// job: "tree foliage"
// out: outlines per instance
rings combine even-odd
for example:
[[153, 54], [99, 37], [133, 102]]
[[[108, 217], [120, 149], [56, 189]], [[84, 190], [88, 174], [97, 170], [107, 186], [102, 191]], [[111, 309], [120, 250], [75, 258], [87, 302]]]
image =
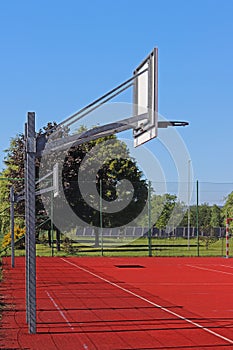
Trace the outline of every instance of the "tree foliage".
[[[106, 203], [114, 202], [120, 204], [122, 202], [129, 203], [125, 208], [115, 212], [109, 212], [103, 208], [102, 219], [103, 227], [117, 227], [125, 225], [134, 220], [140, 213], [144, 207], [147, 199], [147, 186], [146, 182], [142, 177], [142, 173], [139, 169], [135, 161], [130, 158], [129, 151], [124, 143], [118, 140], [114, 135], [108, 138], [92, 141], [77, 147], [72, 147], [65, 158], [62, 174], [65, 194], [67, 200], [75, 214], [85, 223], [98, 227], [100, 227], [100, 213], [99, 206], [101, 196]], [[81, 192], [79, 180], [79, 171], [83, 166], [87, 179], [92, 178], [97, 190], [97, 197], [93, 194], [91, 199], [92, 205], [88, 204], [83, 197]], [[82, 164], [85, 157], [98, 143], [98, 154], [88, 158], [84, 165]], [[99, 166], [98, 156], [103, 155], [104, 159], [106, 151], [106, 160], [99, 168], [97, 174], [91, 174]], [[109, 139], [112, 141], [107, 148], [104, 140]], [[129, 191], [128, 185], [129, 181], [133, 188]], [[124, 185], [124, 180], [128, 180], [124, 189], [121, 185]], [[121, 195], [119, 198], [118, 189], [121, 186]], [[89, 187], [88, 180], [86, 186]]]
[[211, 207], [211, 213], [210, 226], [213, 227], [219, 227], [223, 226], [223, 218], [221, 208], [215, 204]]
[[[227, 218], [233, 218], [233, 192], [232, 192], [227, 196], [226, 201], [223, 207], [222, 212], [222, 216], [224, 217], [225, 223]], [[233, 223], [231, 220], [230, 225], [231, 231], [233, 228]]]
[[[62, 179], [65, 195], [68, 202], [73, 211], [87, 223], [96, 226], [100, 225], [100, 216], [99, 211], [94, 209], [89, 205], [85, 201], [81, 195], [78, 180], [78, 175], [82, 162], [88, 153], [98, 144], [100, 153], [104, 155], [107, 151], [107, 161], [103, 163], [99, 169], [95, 179], [97, 191], [100, 195], [100, 182], [102, 186], [102, 199], [108, 202], [125, 200], [127, 202], [131, 195], [128, 190], [127, 186], [121, 189], [121, 198], [118, 198], [118, 188], [126, 179], [133, 185], [133, 197], [127, 207], [118, 213], [103, 213], [103, 227], [112, 227], [124, 225], [135, 218], [140, 212], [144, 206], [147, 199], [147, 186], [146, 182], [142, 177], [142, 173], [138, 168], [137, 163], [129, 156], [129, 151], [124, 143], [120, 141], [114, 136], [110, 136], [96, 140], [78, 145], [73, 144], [68, 152], [61, 151], [49, 156], [45, 171], [46, 172], [52, 169], [58, 158], [64, 159], [62, 174]], [[20, 134], [11, 140], [10, 146], [6, 153], [5, 162], [6, 168], [4, 172], [7, 177], [12, 178], [24, 178], [24, 135]], [[51, 223], [45, 210], [40, 196], [36, 196], [36, 203], [37, 224], [46, 229], [51, 229]], [[24, 181], [17, 182], [9, 180], [3, 192], [3, 187], [0, 192], [9, 194], [9, 189], [13, 184], [15, 192], [20, 192], [24, 187]], [[61, 209], [61, 221], [66, 224], [67, 231], [72, 225], [69, 219], [62, 216], [62, 204], [59, 197], [54, 201], [55, 209]], [[88, 172], [92, 172], [98, 159], [98, 154], [89, 158], [86, 164], [88, 167]], [[45, 134], [49, 136], [49, 129], [53, 133], [54, 127], [57, 123], [48, 123], [47, 126], [40, 130], [37, 136]], [[19, 202], [16, 207], [15, 214], [24, 214], [24, 202]], [[38, 177], [43, 166], [39, 158], [36, 161], [36, 176]], [[110, 148], [105, 148], [104, 140], [111, 140]], [[94, 197], [95, 202], [100, 200]], [[66, 134], [62, 133], [61, 137]]]

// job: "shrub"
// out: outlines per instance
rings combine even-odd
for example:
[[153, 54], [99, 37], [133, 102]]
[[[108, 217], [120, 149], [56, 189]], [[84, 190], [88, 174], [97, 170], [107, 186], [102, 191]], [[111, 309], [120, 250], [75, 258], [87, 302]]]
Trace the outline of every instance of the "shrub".
[[68, 254], [74, 254], [75, 252], [75, 250], [72, 244], [72, 242], [67, 236], [64, 240], [63, 245], [64, 251]]
[[[14, 237], [15, 241], [19, 240], [20, 238], [24, 237], [25, 233], [25, 228], [20, 228], [19, 226], [15, 226], [14, 231]], [[9, 233], [5, 234], [2, 242], [2, 248], [4, 249], [10, 246], [11, 244], [11, 232], [7, 232]]]

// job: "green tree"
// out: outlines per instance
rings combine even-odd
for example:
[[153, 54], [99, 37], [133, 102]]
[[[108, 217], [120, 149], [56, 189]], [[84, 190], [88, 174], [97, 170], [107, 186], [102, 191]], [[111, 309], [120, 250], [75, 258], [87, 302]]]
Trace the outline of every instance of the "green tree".
[[[62, 172], [62, 178], [65, 195], [68, 202], [73, 211], [87, 223], [96, 226], [100, 225], [100, 218], [99, 211], [94, 209], [85, 202], [81, 195], [78, 180], [78, 174], [83, 160], [88, 153], [98, 144], [100, 145], [100, 153], [107, 153], [108, 161], [103, 164], [97, 172], [95, 182], [99, 193], [100, 191], [100, 182], [102, 182], [102, 191], [103, 199], [107, 201], [119, 201], [119, 206], [122, 199], [126, 201], [131, 198], [131, 194], [126, 185], [121, 194], [121, 198], [118, 198], [118, 188], [125, 178], [133, 185], [133, 196], [131, 201], [126, 208], [117, 213], [103, 213], [103, 227], [114, 227], [126, 224], [139, 215], [145, 204], [147, 199], [147, 186], [146, 181], [142, 178], [142, 174], [134, 160], [130, 158], [129, 151], [124, 143], [120, 141], [114, 136], [104, 138], [78, 145], [73, 144], [69, 151], [60, 151], [48, 156], [48, 161], [44, 169], [47, 172], [52, 169], [58, 158], [64, 160]], [[7, 152], [5, 163], [7, 176], [12, 177], [24, 177], [24, 148], [23, 135], [20, 135], [11, 141], [11, 145]], [[42, 228], [51, 230], [50, 221], [46, 213], [40, 196], [37, 196], [36, 201], [37, 224], [41, 224], [45, 218], [46, 222]], [[66, 227], [67, 230], [72, 226], [68, 218], [64, 218], [62, 210], [62, 203], [59, 197], [54, 200], [55, 209], [60, 211], [61, 227]], [[42, 135], [46, 132], [46, 136], [53, 134], [55, 123], [48, 123], [36, 136]], [[90, 173], [94, 167], [98, 159], [98, 155], [89, 158], [87, 164]], [[44, 166], [40, 159], [36, 159], [36, 176], [38, 177]], [[24, 203], [19, 203], [16, 208], [16, 212], [24, 213]], [[61, 130], [60, 135], [56, 132], [54, 138], [66, 136], [68, 131]], [[24, 184], [22, 181], [19, 185], [15, 186], [15, 191], [17, 192], [23, 189]], [[106, 149], [103, 140], [111, 140], [111, 146]], [[8, 182], [8, 188], [12, 185], [11, 181]], [[60, 235], [60, 231], [57, 227], [57, 235]], [[52, 197], [48, 195], [48, 202]], [[99, 201], [99, 199], [94, 198], [93, 201]], [[44, 215], [44, 219], [40, 217]]]
[[[225, 224], [227, 218], [233, 218], [233, 192], [231, 192], [227, 197], [224, 205], [222, 209], [222, 216]], [[230, 224], [231, 230], [233, 227], [233, 223], [231, 220]]]
[[[169, 194], [159, 195], [153, 194], [151, 200], [151, 224], [155, 227], [160, 229], [164, 229], [168, 226], [174, 228], [178, 226], [181, 222], [185, 213], [185, 207], [183, 203], [177, 200], [176, 195]], [[139, 224], [145, 227], [148, 226], [148, 215], [145, 215], [139, 222]]]
[[[195, 227], [196, 225], [196, 207], [195, 205], [191, 205], [189, 209], [190, 221], [190, 227]], [[186, 207], [186, 211], [180, 224], [181, 227], [188, 227], [188, 210]]]
[[[24, 190], [24, 160], [25, 156], [24, 145], [24, 134], [19, 134], [10, 140], [9, 148], [5, 150], [6, 156], [5, 154], [4, 160], [5, 168], [2, 173], [2, 176], [10, 179], [1, 183], [0, 184], [0, 191], [1, 203], [6, 203], [2, 206], [9, 206], [9, 197], [10, 187], [13, 186], [14, 188], [14, 192], [18, 193]], [[37, 225], [41, 224], [44, 220], [46, 223], [43, 229], [50, 229], [50, 221], [46, 220], [48, 219], [41, 200], [37, 195], [36, 199], [36, 203]], [[24, 201], [19, 201], [15, 206], [15, 223], [21, 227], [25, 226], [24, 219], [25, 209], [25, 205]], [[48, 123], [46, 126], [37, 133], [37, 137], [38, 136], [45, 133], [44, 132], [50, 129], [53, 129], [56, 124], [52, 123]], [[35, 170], [36, 168], [36, 177], [38, 177], [40, 160], [36, 158]], [[7, 222], [1, 222], [2, 231], [6, 231], [4, 227], [6, 224], [9, 231], [9, 217]]]
[[[10, 228], [10, 187], [13, 186], [15, 192], [21, 191], [24, 185], [23, 176], [23, 170], [21, 166], [24, 156], [22, 152], [23, 146], [23, 134], [18, 134], [15, 138], [11, 138], [9, 148], [5, 152], [4, 162], [6, 167], [1, 173], [1, 177], [8, 180], [0, 180], [0, 208], [1, 216], [0, 214], [1, 230], [2, 234], [6, 233]], [[24, 225], [23, 215], [24, 211], [22, 205], [18, 204], [15, 215], [15, 223], [21, 227]]]
[[222, 220], [222, 215], [221, 208], [215, 204], [215, 205], [212, 206], [211, 211], [211, 215], [210, 226], [213, 227], [221, 227], [223, 223]]
[[164, 198], [163, 204], [163, 208], [160, 216], [155, 224], [157, 228], [162, 229], [166, 228], [167, 225], [171, 216], [173, 210], [176, 204], [176, 199], [177, 199], [176, 195], [166, 194], [165, 193], [163, 200]]
[[[5, 181], [6, 175], [4, 170], [0, 175], [1, 180], [0, 181], [0, 236], [1, 234], [0, 239], [10, 228], [10, 213], [9, 194], [8, 182], [6, 179]], [[4, 177], [4, 181], [3, 179]]]
[[233, 217], [233, 192], [231, 192], [227, 197], [225, 203], [223, 207], [223, 214], [225, 218]]
[[[85, 223], [96, 227], [100, 227], [100, 212], [97, 208], [100, 202], [100, 184], [102, 184], [102, 196], [105, 203], [109, 202], [114, 202], [120, 209], [114, 212], [103, 210], [102, 217], [102, 224], [104, 228], [111, 227], [118, 227], [126, 225], [135, 220], [145, 206], [147, 199], [147, 186], [146, 181], [142, 178], [142, 174], [134, 160], [130, 158], [129, 150], [123, 142], [118, 140], [115, 136], [111, 136], [86, 143], [70, 149], [64, 163], [63, 170], [63, 178], [64, 190], [67, 200], [75, 214]], [[93, 194], [91, 200], [94, 205], [89, 205], [82, 196], [79, 181], [79, 172], [82, 167], [85, 167], [86, 177], [88, 179], [90, 175], [94, 175], [94, 182], [97, 189], [97, 195]], [[98, 170], [97, 174], [92, 174], [98, 166], [98, 154], [89, 157], [84, 166], [83, 161], [86, 155], [91, 153], [92, 149], [98, 144], [99, 155], [103, 155], [104, 159], [106, 154], [106, 160]], [[121, 202], [129, 203], [126, 207], [121, 210]], [[96, 231], [96, 245], [98, 245], [98, 228]], [[121, 196], [118, 198], [118, 189], [121, 185]], [[111, 140], [107, 148], [104, 141]], [[132, 187], [130, 191], [128, 187], [129, 181]], [[123, 189], [124, 180], [128, 180]], [[68, 228], [71, 224], [71, 222], [65, 224]]]
[[207, 204], [209, 203], [205, 203], [201, 205], [199, 205], [199, 226], [201, 229], [205, 229], [209, 227], [210, 226], [211, 218], [211, 207]]

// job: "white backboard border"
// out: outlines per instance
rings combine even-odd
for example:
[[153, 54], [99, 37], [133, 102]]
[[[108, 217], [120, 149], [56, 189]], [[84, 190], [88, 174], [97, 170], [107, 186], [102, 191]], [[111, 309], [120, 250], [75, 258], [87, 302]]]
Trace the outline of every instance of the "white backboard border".
[[[136, 117], [142, 114], [146, 113], [148, 117], [138, 122], [134, 130], [134, 146], [136, 147], [156, 137], [157, 137], [158, 123], [158, 48], [154, 48], [147, 58], [135, 69], [134, 74], [136, 77], [134, 81], [133, 103], [134, 105], [134, 116]], [[137, 74], [144, 71], [145, 72], [140, 75]]]

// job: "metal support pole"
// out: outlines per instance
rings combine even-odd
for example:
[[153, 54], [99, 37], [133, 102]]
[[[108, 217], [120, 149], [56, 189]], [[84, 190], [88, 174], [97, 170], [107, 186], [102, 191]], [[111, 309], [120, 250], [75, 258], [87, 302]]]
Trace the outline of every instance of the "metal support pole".
[[54, 194], [52, 190], [51, 193], [51, 208], [50, 217], [51, 233], [51, 253], [53, 258], [54, 256], [54, 233], [53, 224], [54, 220], [53, 215], [54, 211], [53, 208], [54, 210], [53, 196]]
[[35, 132], [35, 112], [29, 112], [27, 116], [26, 150], [26, 199], [25, 203], [26, 223], [26, 231], [27, 249], [26, 266], [27, 272], [26, 274], [28, 314], [27, 316], [28, 326], [29, 333], [34, 334], [36, 333], [36, 248], [35, 225], [35, 155], [36, 151]]
[[11, 231], [11, 265], [13, 269], [15, 266], [15, 253], [14, 236], [14, 190], [13, 185], [10, 189], [10, 213]]
[[26, 311], [26, 323], [29, 323], [29, 281], [28, 283], [29, 277], [29, 273], [28, 275], [29, 267], [29, 237], [27, 225], [28, 221], [28, 210], [26, 210], [26, 204], [28, 201], [28, 196], [27, 185], [28, 181], [27, 176], [27, 152], [26, 148], [28, 127], [27, 128], [27, 123], [25, 123], [25, 128], [24, 143], [25, 147], [24, 160], [24, 175], [25, 181], [24, 179], [25, 199], [25, 224], [26, 228], [25, 241], [25, 288]]
[[148, 249], [149, 257], [153, 256], [152, 255], [152, 251], [151, 238], [151, 181], [149, 181], [148, 192], [148, 228], [149, 226], [148, 235]]
[[199, 256], [199, 184], [197, 179], [196, 186], [196, 192], [197, 190], [196, 199], [196, 221], [197, 237], [197, 256]]
[[226, 258], [229, 258], [229, 220], [227, 217], [226, 222]]
[[100, 181], [100, 226], [101, 242], [101, 254], [103, 257], [103, 215], [102, 200], [102, 194], [103, 196], [102, 190], [103, 192], [102, 185], [102, 178]]

